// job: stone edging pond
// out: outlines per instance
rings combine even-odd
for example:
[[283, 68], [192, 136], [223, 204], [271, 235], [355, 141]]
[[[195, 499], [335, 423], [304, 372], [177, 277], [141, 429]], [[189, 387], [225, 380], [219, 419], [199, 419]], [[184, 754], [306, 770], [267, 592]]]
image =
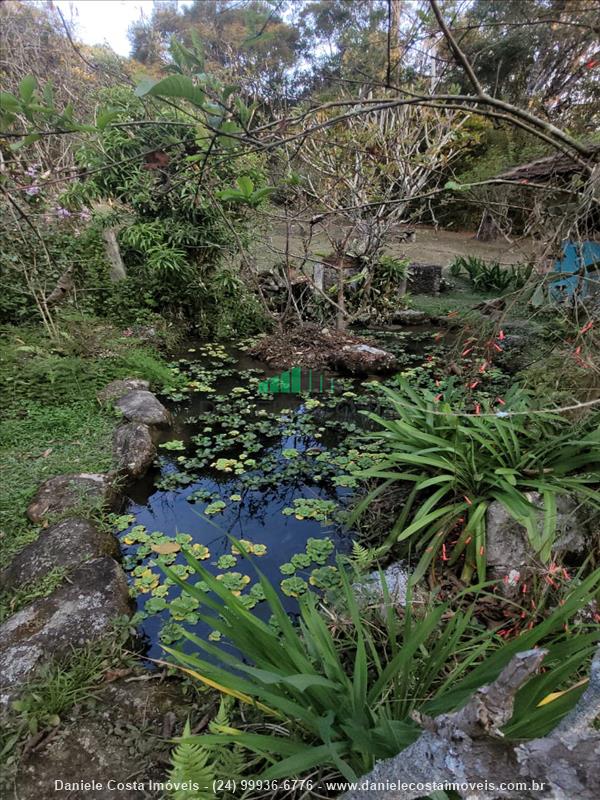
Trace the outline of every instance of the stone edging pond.
[[100, 530], [94, 522], [79, 516], [68, 516], [55, 524], [48, 526], [47, 518], [64, 516], [77, 511], [82, 502], [96, 504], [106, 510], [115, 510], [123, 500], [118, 486], [143, 476], [153, 462], [157, 452], [154, 440], [156, 430], [171, 425], [171, 414], [149, 390], [149, 382], [137, 379], [112, 381], [97, 397], [101, 404], [113, 403], [124, 419], [113, 433], [113, 471], [105, 474], [85, 473], [61, 475], [48, 479], [41, 485], [28, 506], [27, 516], [33, 523], [42, 525], [39, 538], [24, 548], [0, 574], [1, 585], [10, 590], [39, 579], [56, 569], [68, 571], [68, 578], [49, 595], [32, 602], [10, 617], [0, 627], [0, 709], [5, 709], [41, 665], [53, 659], [66, 656], [75, 648], [100, 639], [107, 634], [116, 618], [131, 615], [132, 605], [125, 573], [120, 565], [120, 546], [113, 534]]

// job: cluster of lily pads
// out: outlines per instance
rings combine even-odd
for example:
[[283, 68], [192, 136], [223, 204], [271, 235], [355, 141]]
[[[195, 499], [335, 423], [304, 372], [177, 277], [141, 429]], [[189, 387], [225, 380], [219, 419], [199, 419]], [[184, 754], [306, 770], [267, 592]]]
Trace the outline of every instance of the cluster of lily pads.
[[[240, 570], [242, 560], [248, 555], [259, 557], [267, 555], [267, 545], [244, 539], [231, 545], [229, 551], [212, 560], [209, 548], [201, 543], [194, 543], [190, 534], [180, 532], [170, 537], [158, 531], [148, 532], [143, 525], [135, 524], [134, 514], [112, 516], [113, 527], [121, 536], [121, 542], [127, 549], [123, 565], [132, 577], [130, 592], [141, 604], [136, 618], [140, 621], [148, 617], [159, 614], [169, 615], [159, 638], [166, 644], [173, 643], [183, 637], [184, 625], [196, 626], [200, 619], [198, 611], [199, 602], [188, 594], [180, 592], [174, 580], [164, 574], [161, 567], [168, 566], [177, 577], [186, 582], [194, 572], [187, 563], [176, 563], [184, 546], [198, 561], [205, 561], [214, 568], [216, 578], [250, 610], [266, 598], [259, 582], [252, 583], [251, 576]], [[281, 592], [290, 597], [298, 597], [306, 592], [309, 585], [321, 590], [332, 589], [340, 583], [336, 566], [323, 566], [335, 549], [332, 540], [326, 537], [321, 539], [308, 538], [305, 552], [294, 555], [290, 563], [282, 565]], [[313, 564], [322, 565], [312, 570], [308, 582], [295, 572], [309, 568]], [[194, 586], [207, 593], [210, 589], [204, 580], [194, 582]], [[214, 630], [208, 637], [213, 640], [219, 637]]]
[[[187, 402], [194, 395], [195, 414], [185, 420], [199, 431], [187, 442], [177, 438], [161, 445], [161, 476], [156, 487], [162, 490], [186, 490], [185, 498], [207, 517], [219, 517], [233, 507], [252, 500], [252, 493], [272, 491], [282, 484], [308, 488], [308, 497], [295, 497], [283, 510], [283, 515], [324, 524], [343, 522], [343, 499], [357, 483], [356, 473], [373, 466], [385, 456], [381, 445], [363, 439], [366, 418], [359, 412], [370, 410], [379, 394], [376, 384], [363, 384], [358, 392], [355, 381], [336, 379], [335, 391], [290, 398], [289, 408], [277, 408], [273, 398], [258, 391], [260, 370], [234, 370], [235, 361], [221, 345], [213, 344], [190, 348], [189, 357], [173, 364], [174, 386], [166, 395], [175, 401]], [[133, 515], [120, 515], [113, 520], [126, 551], [124, 563], [132, 578], [131, 591], [142, 607], [141, 617], [159, 614], [165, 621], [159, 637], [167, 644], [182, 638], [184, 625], [195, 626], [199, 621], [198, 600], [180, 592], [175, 582], [161, 570], [166, 565], [182, 580], [196, 580], [181, 553], [182, 546], [189, 549], [250, 610], [265, 598], [261, 586], [242, 569], [246, 553], [260, 558], [268, 552], [265, 544], [242, 540], [242, 552], [233, 544], [228, 552], [213, 555], [207, 546], [193, 541], [191, 534], [180, 532], [171, 537], [136, 524]], [[341, 579], [337, 567], [327, 563], [335, 553], [331, 537], [310, 537], [304, 549], [279, 567], [282, 576], [280, 587], [283, 594], [296, 599], [313, 587], [321, 592], [337, 588]], [[210, 591], [202, 580], [194, 584], [203, 591]], [[185, 489], [204, 480], [204, 485]], [[208, 638], [219, 638], [215, 631]]]
[[[334, 544], [329, 537], [318, 539], [314, 537], [308, 537], [305, 552], [295, 554], [289, 561], [280, 566], [280, 572], [287, 577], [281, 583], [281, 588], [284, 594], [294, 597], [298, 597], [305, 593], [310, 585], [319, 589], [326, 590], [333, 589], [339, 586], [340, 578], [337, 567], [331, 565], [323, 566], [334, 551]], [[313, 563], [321, 566], [312, 569], [308, 582], [297, 573], [308, 569]]]
[[[186, 454], [167, 461], [157, 488], [168, 490], [184, 488], [194, 482], [199, 471], [209, 470], [218, 484], [236, 480], [235, 494], [242, 494], [244, 489], [265, 490], [284, 482], [291, 483], [316, 484], [331, 489], [334, 496], [336, 488], [353, 488], [356, 482], [353, 472], [367, 468], [383, 457], [379, 447], [371, 442], [353, 445], [353, 439], [361, 436], [365, 424], [359, 412], [372, 406], [374, 389], [367, 388], [361, 396], [352, 390], [353, 382], [340, 380], [335, 383], [340, 392], [301, 397], [296, 408], [275, 409], [269, 406], [269, 398], [258, 393], [258, 381], [249, 369], [235, 375], [242, 385], [233, 387], [228, 394], [211, 394], [206, 402], [207, 407], [187, 421], [200, 427], [200, 432], [191, 438], [190, 445], [186, 448], [181, 440], [163, 445], [164, 450], [186, 450]], [[215, 490], [209, 497], [195, 491], [188, 496], [190, 502], [207, 502], [211, 515], [224, 507], [211, 505], [226, 500]]]

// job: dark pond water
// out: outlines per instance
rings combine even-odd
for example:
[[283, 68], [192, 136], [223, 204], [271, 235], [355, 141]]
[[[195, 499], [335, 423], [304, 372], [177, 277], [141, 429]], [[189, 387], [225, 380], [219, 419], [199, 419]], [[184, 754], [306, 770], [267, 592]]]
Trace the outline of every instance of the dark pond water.
[[[361, 443], [364, 416], [359, 413], [371, 404], [368, 384], [324, 373], [325, 391], [302, 395], [282, 394], [265, 397], [258, 392], [258, 379], [277, 374], [238, 350], [195, 343], [177, 355], [174, 389], [166, 402], [174, 412], [174, 425], [161, 435], [158, 466], [130, 488], [128, 506], [116, 522], [137, 603], [149, 658], [164, 658], [161, 643], [187, 649], [182, 627], [204, 638], [218, 637], [198, 616], [197, 603], [166, 578], [159, 564], [168, 564], [190, 583], [201, 583], [201, 576], [185, 573], [186, 563], [181, 552], [161, 553], [161, 548], [189, 547], [205, 568], [235, 591], [253, 611], [267, 621], [270, 613], [257, 585], [256, 566], [279, 589], [285, 608], [292, 614], [297, 608], [297, 597], [310, 585], [325, 589], [335, 580], [334, 570], [324, 568], [335, 563], [336, 554], [350, 551], [353, 533], [344, 525], [343, 512], [352, 498], [354, 480], [349, 476], [353, 469], [373, 465], [378, 445]], [[387, 334], [405, 353], [404, 363], [410, 366], [423, 360], [423, 347], [414, 343], [431, 340], [431, 331], [414, 336]], [[248, 559], [235, 550], [230, 537], [243, 541], [253, 552]]]

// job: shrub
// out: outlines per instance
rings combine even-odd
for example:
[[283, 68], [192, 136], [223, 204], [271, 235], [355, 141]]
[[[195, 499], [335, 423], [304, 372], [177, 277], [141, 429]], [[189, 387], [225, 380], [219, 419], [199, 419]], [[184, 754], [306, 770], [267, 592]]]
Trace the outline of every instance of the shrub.
[[[446, 543], [449, 534], [463, 518], [465, 523], [449, 555], [450, 565], [464, 555], [463, 579], [470, 580], [475, 567], [481, 580], [485, 580], [486, 513], [491, 501], [499, 501], [511, 516], [526, 527], [531, 546], [543, 561], [548, 561], [554, 542], [556, 522], [556, 499], [559, 494], [578, 493], [591, 505], [600, 506], [600, 493], [594, 487], [600, 480], [600, 428], [597, 417], [591, 415], [575, 425], [558, 414], [534, 411], [525, 393], [518, 389], [507, 394], [507, 408], [514, 412], [529, 410], [525, 415], [511, 416], [509, 411], [479, 415], [455, 414], [448, 402], [436, 404], [433, 393], [425, 390], [416, 392], [403, 382], [398, 390], [381, 387], [395, 417], [391, 419], [372, 413], [366, 415], [381, 428], [369, 437], [385, 444], [388, 450], [386, 457], [375, 467], [361, 473], [362, 477], [383, 479], [383, 484], [369, 494], [354, 513], [361, 514], [386, 486], [402, 481], [412, 483], [414, 488], [391, 532], [390, 539], [399, 541], [414, 540], [421, 557], [417, 571], [420, 576]], [[544, 512], [543, 529], [539, 524], [539, 509], [526, 497], [531, 491], [541, 494]], [[409, 523], [409, 517], [417, 498], [422, 502]]]
[[449, 269], [451, 275], [458, 277], [462, 273], [466, 273], [474, 289], [483, 292], [493, 291], [505, 292], [522, 288], [529, 279], [532, 273], [532, 265], [501, 265], [497, 262], [487, 262], [479, 258], [471, 256], [464, 257], [460, 256], [455, 259]]

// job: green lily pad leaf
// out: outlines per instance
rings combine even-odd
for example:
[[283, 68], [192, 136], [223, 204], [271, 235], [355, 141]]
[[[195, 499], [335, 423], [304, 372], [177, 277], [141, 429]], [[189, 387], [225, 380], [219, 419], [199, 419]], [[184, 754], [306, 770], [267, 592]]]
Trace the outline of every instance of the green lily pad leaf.
[[288, 596], [295, 597], [299, 597], [307, 591], [309, 585], [302, 578], [295, 576], [282, 580], [280, 585], [283, 593]]

